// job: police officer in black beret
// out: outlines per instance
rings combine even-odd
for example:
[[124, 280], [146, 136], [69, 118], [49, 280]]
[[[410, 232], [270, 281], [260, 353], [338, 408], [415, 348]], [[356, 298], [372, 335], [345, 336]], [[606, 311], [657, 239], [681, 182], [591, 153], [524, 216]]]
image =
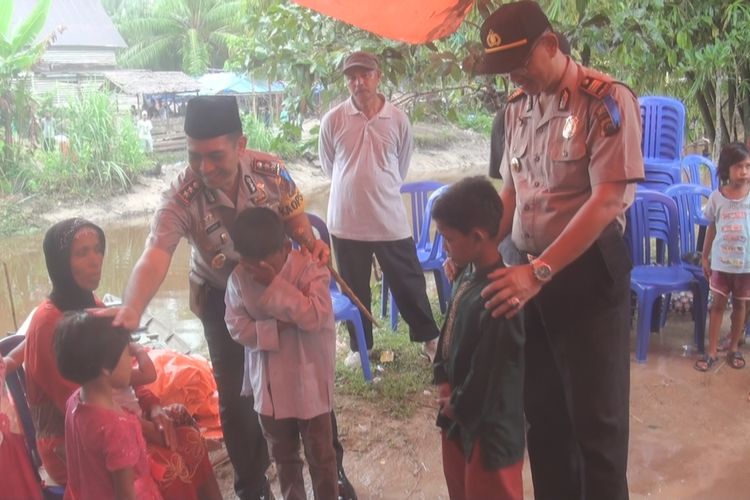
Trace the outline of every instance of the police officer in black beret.
[[[246, 149], [247, 139], [243, 133], [236, 98], [229, 96], [201, 96], [189, 100], [186, 111], [185, 128], [187, 139], [188, 164], [165, 193], [153, 219], [146, 247], [131, 275], [124, 293], [123, 306], [116, 310], [115, 324], [131, 329], [138, 328], [142, 313], [159, 288], [167, 273], [175, 249], [182, 238], [188, 239], [192, 248], [190, 267], [190, 307], [202, 322], [219, 394], [221, 420], [226, 447], [235, 472], [235, 491], [240, 499], [256, 500], [272, 498], [265, 474], [269, 464], [268, 451], [251, 398], [241, 397], [244, 367], [244, 347], [232, 340], [224, 321], [225, 307], [224, 299], [227, 280], [239, 260], [230, 236], [230, 229], [237, 215], [247, 207], [262, 206], [276, 210], [284, 221], [287, 234], [294, 239], [313, 242], [312, 256], [324, 266], [329, 260], [329, 248], [320, 240], [315, 239], [305, 212], [304, 199], [280, 158], [267, 153]], [[332, 411], [334, 439], [339, 469], [340, 499], [356, 499], [356, 494], [342, 471], [343, 449], [338, 441], [335, 418]]]

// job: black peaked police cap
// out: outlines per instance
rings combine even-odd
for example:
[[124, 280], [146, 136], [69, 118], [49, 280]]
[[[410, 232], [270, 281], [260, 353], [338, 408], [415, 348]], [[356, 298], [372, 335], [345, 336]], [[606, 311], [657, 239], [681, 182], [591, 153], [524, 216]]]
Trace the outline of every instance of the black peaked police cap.
[[234, 96], [198, 96], [188, 101], [186, 112], [184, 127], [185, 134], [191, 138], [200, 140], [213, 138], [242, 131], [242, 126], [237, 101]]
[[487, 18], [480, 29], [480, 37], [484, 49], [484, 53], [475, 70], [476, 74], [499, 74], [508, 73], [522, 65], [527, 59], [535, 41], [547, 30], [551, 30], [550, 22], [538, 4], [531, 0], [524, 0], [503, 5]]

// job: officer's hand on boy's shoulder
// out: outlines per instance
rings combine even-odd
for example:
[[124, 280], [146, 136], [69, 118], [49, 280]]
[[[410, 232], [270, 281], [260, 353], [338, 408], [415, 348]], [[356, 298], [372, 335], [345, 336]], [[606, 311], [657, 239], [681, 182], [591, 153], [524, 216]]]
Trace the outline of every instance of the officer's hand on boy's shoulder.
[[453, 260], [448, 256], [443, 263], [443, 267], [446, 277], [450, 282], [454, 282], [460, 271], [460, 269]]
[[445, 416], [450, 419], [454, 419], [453, 408], [450, 402], [451, 396], [451, 391], [449, 383], [443, 383], [438, 385], [438, 395], [437, 402], [440, 408], [440, 412]]
[[[315, 239], [312, 244], [312, 248], [310, 250], [311, 255], [313, 259], [318, 262], [320, 266], [327, 266], [330, 260], [330, 250], [328, 246], [324, 241], [319, 239]], [[303, 251], [308, 250], [303, 247]]]

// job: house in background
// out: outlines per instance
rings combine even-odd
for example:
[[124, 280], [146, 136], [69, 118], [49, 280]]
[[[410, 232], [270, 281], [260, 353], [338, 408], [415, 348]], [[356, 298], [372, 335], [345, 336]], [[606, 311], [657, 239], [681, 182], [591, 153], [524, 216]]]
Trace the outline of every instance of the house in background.
[[[100, 0], [53, 0], [45, 25], [39, 37], [46, 37], [55, 31], [57, 37], [33, 69], [32, 84], [32, 91], [36, 96], [52, 95], [56, 104], [62, 104], [70, 97], [100, 88], [104, 81], [103, 72], [116, 69], [116, 52], [127, 47], [127, 45], [103, 7]], [[36, 3], [36, 0], [14, 0], [12, 24], [16, 26], [27, 17]]]

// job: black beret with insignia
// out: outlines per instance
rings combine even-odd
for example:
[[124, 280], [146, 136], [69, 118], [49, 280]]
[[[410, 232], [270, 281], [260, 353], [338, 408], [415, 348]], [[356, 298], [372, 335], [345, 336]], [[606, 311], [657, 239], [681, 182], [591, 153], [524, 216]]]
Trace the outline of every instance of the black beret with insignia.
[[234, 96], [199, 96], [188, 101], [185, 119], [184, 130], [187, 136], [194, 139], [209, 139], [233, 133], [242, 132], [242, 128], [237, 101]]

